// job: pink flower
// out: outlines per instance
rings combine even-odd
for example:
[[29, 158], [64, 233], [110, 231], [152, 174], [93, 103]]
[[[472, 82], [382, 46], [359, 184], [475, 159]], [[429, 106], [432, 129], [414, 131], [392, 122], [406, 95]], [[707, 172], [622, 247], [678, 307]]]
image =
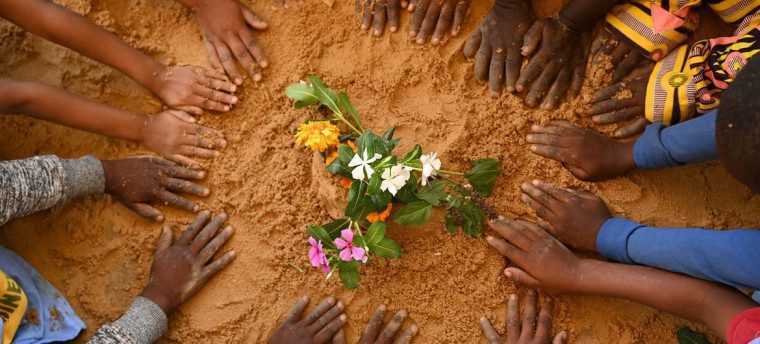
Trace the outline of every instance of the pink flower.
[[353, 246], [353, 231], [350, 229], [345, 229], [341, 231], [341, 237], [336, 239], [335, 240], [335, 244], [340, 251], [339, 255], [341, 260], [348, 262], [354, 260], [360, 261], [366, 264], [367, 258], [364, 248], [358, 247]]
[[311, 264], [313, 267], [317, 267], [322, 269], [324, 273], [329, 273], [331, 270], [326, 256], [323, 250], [323, 246], [321, 241], [318, 241], [311, 237], [308, 240], [308, 242], [311, 246], [308, 253]]

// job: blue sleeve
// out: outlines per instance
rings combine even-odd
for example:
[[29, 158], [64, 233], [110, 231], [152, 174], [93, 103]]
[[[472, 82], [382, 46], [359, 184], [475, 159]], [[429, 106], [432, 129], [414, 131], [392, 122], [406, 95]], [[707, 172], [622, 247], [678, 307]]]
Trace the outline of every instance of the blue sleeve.
[[760, 230], [744, 229], [720, 230], [709, 230], [694, 228], [652, 228], [621, 218], [611, 218], [604, 223], [597, 237], [597, 249], [601, 254], [610, 259], [625, 263], [644, 265], [689, 275], [699, 278], [718, 282], [739, 288], [760, 289]]
[[657, 123], [647, 126], [643, 135], [638, 138], [633, 149], [634, 162], [639, 169], [651, 169], [683, 165], [689, 163], [694, 163], [717, 159], [717, 152], [715, 136], [715, 123], [718, 110], [714, 110], [702, 116], [678, 124], [670, 127], [665, 127], [661, 124]]

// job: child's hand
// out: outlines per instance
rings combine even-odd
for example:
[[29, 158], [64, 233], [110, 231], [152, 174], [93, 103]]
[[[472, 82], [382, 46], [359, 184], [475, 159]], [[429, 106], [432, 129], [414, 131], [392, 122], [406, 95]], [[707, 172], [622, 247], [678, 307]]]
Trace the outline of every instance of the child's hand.
[[222, 112], [229, 111], [233, 105], [238, 102], [238, 98], [233, 95], [237, 87], [229, 81], [223, 73], [195, 66], [173, 66], [164, 68], [156, 77], [153, 90], [166, 105], [172, 108], [182, 110], [195, 115], [202, 115], [203, 109]]
[[490, 227], [498, 233], [499, 237], [488, 236], [485, 240], [502, 255], [511, 261], [517, 267], [507, 267], [503, 273], [509, 278], [519, 284], [553, 293], [563, 293], [572, 292], [576, 289], [579, 276], [581, 260], [559, 241], [553, 237], [543, 228], [536, 224], [520, 220], [516, 221], [498, 219], [490, 222]]
[[362, 30], [367, 31], [371, 28], [373, 35], [378, 37], [383, 34], [387, 23], [390, 32], [397, 32], [399, 25], [401, 8], [406, 8], [408, 0], [356, 0], [355, 5], [356, 14], [359, 16]]
[[589, 41], [588, 33], [579, 33], [571, 30], [562, 24], [556, 19], [543, 19], [535, 22], [526, 35], [522, 51], [523, 56], [531, 58], [521, 73], [516, 85], [516, 91], [521, 92], [527, 91], [525, 100], [526, 104], [531, 107], [540, 106], [545, 109], [555, 109], [568, 92], [571, 97], [575, 97], [580, 91], [585, 73], [588, 41]]
[[538, 155], [560, 162], [578, 179], [586, 181], [595, 181], [608, 179], [620, 176], [635, 168], [633, 157], [633, 148], [635, 141], [620, 141], [611, 139], [593, 130], [579, 128], [565, 121], [554, 121], [545, 126], [533, 125], [530, 132], [526, 138], [532, 152]]
[[169, 161], [155, 157], [143, 157], [118, 160], [101, 160], [105, 177], [105, 191], [127, 207], [143, 217], [160, 222], [164, 220], [164, 214], [148, 204], [161, 203], [194, 212], [198, 211], [199, 206], [187, 199], [174, 193], [185, 193], [204, 198], [210, 194], [208, 189], [189, 180], [202, 180], [205, 176], [204, 172], [181, 167]]
[[254, 35], [257, 30], [265, 30], [269, 25], [237, 0], [202, 0], [194, 10], [202, 32], [205, 38], [205, 43], [211, 65], [218, 70], [224, 70], [236, 85], [242, 85], [243, 79], [236, 65], [236, 61], [251, 75], [254, 81], [262, 80], [261, 69], [268, 67], [268, 62]]
[[541, 181], [535, 180], [530, 183], [522, 184], [522, 200], [535, 210], [537, 215], [550, 224], [546, 229], [564, 243], [576, 248], [589, 251], [596, 251], [596, 242], [598, 233], [605, 221], [612, 217], [611, 213], [602, 199], [589, 192], [556, 187]]
[[498, 96], [506, 84], [507, 92], [514, 92], [516, 82], [519, 77], [523, 61], [523, 57], [520, 50], [523, 44], [524, 36], [535, 19], [529, 1], [521, 0], [514, 0], [509, 2], [509, 6], [501, 6], [498, 1], [478, 28], [473, 32], [464, 45], [463, 52], [467, 58], [475, 58], [474, 65], [474, 74], [477, 79], [483, 81], [488, 80], [492, 96]]
[[303, 319], [303, 313], [309, 303], [309, 298], [305, 296], [298, 300], [289, 313], [286, 319], [267, 342], [271, 344], [320, 344], [329, 342], [336, 343], [346, 343], [342, 333], [342, 329], [346, 321], [346, 317], [343, 304], [339, 301], [336, 303], [335, 297], [329, 297], [325, 299], [307, 316]]
[[410, 39], [415, 39], [418, 44], [425, 44], [432, 33], [431, 43], [436, 46], [443, 41], [447, 35], [456, 36], [459, 32], [469, 10], [470, 0], [410, 0], [407, 8], [409, 12], [413, 12], [411, 20], [411, 27], [409, 33]]
[[[591, 46], [591, 57], [596, 65], [601, 64], [603, 56], [608, 55], [611, 59], [611, 63], [615, 68], [613, 74], [613, 83], [621, 81], [637, 68], [646, 66], [652, 64], [647, 58], [643, 50], [623, 36], [607, 27], [598, 34]], [[655, 60], [659, 60], [662, 56], [654, 56]]]
[[[641, 70], [638, 74], [645, 74], [646, 76], [638, 76], [630, 81], [623, 81], [607, 87], [599, 91], [595, 94], [589, 112], [584, 116], [591, 116], [593, 122], [599, 124], [613, 124], [625, 122], [634, 119], [631, 122], [619, 128], [613, 133], [613, 137], [618, 138], [626, 138], [643, 132], [648, 122], [645, 116], [645, 101], [648, 76], [648, 71]], [[622, 98], [618, 95], [626, 91], [631, 92], [626, 98]]]
[[173, 312], [180, 305], [186, 301], [205, 285], [212, 277], [232, 262], [236, 256], [233, 250], [216, 259], [212, 259], [235, 231], [230, 226], [220, 229], [228, 217], [223, 213], [218, 214], [209, 222], [210, 212], [204, 211], [198, 215], [193, 223], [188, 227], [174, 243], [172, 231], [168, 226], [164, 226], [154, 257], [149, 281], [141, 295], [159, 305], [167, 315]]
[[398, 311], [393, 317], [390, 322], [384, 325], [384, 320], [386, 305], [380, 305], [377, 309], [372, 317], [369, 321], [359, 341], [359, 344], [408, 344], [416, 334], [419, 328], [414, 324], [410, 325], [405, 331], [397, 336], [407, 316], [407, 312], [403, 310]]
[[[524, 302], [523, 307], [522, 318], [520, 315], [517, 295], [513, 294], [509, 296], [507, 306], [506, 327], [506, 338], [499, 335], [493, 327], [488, 319], [483, 316], [480, 320], [481, 329], [490, 344], [546, 344], [550, 343], [552, 330], [552, 318], [553, 300], [547, 297], [541, 307], [537, 320], [536, 307], [537, 301], [536, 292], [532, 290], [528, 290], [527, 295], [527, 301]], [[564, 331], [556, 335], [551, 343], [554, 344], [564, 344], [567, 336]]]
[[216, 149], [225, 148], [227, 143], [222, 133], [216, 130], [195, 124], [195, 119], [186, 113], [178, 110], [169, 110], [149, 117], [145, 122], [142, 135], [142, 143], [148, 148], [173, 161], [192, 168], [201, 168], [200, 164], [190, 157], [196, 157], [208, 159], [221, 155]]

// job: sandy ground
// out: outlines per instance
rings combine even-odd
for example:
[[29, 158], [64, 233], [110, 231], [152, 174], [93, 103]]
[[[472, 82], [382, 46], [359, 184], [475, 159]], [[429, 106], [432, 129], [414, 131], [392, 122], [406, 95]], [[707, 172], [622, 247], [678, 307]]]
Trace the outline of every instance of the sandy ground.
[[[240, 257], [172, 318], [171, 329], [162, 342], [247, 343], [264, 342], [295, 298], [307, 292], [316, 299], [333, 293], [347, 303], [349, 337], [356, 339], [375, 306], [384, 302], [392, 309], [406, 308], [421, 330], [416, 342], [433, 343], [483, 342], [476, 320], [483, 314], [503, 325], [504, 297], [516, 287], [502, 276], [503, 260], [481, 240], [446, 234], [437, 220], [422, 228], [391, 228], [390, 233], [406, 250], [401, 260], [374, 263], [364, 269], [362, 285], [357, 291], [345, 291], [335, 279], [325, 281], [322, 274], [308, 267], [304, 225], [327, 220], [327, 213], [317, 199], [318, 176], [311, 175], [311, 153], [293, 144], [293, 131], [311, 112], [292, 109], [283, 92], [285, 86], [311, 73], [319, 74], [335, 89], [346, 89], [372, 129], [381, 130], [392, 124], [403, 141], [402, 150], [416, 142], [443, 154], [444, 165], [464, 169], [467, 160], [487, 156], [504, 160], [505, 171], [490, 202], [502, 213], [530, 218], [534, 216], [518, 199], [518, 184], [536, 178], [598, 191], [618, 213], [656, 226], [752, 226], [760, 222], [759, 201], [715, 163], [654, 172], [636, 172], [623, 179], [592, 185], [579, 183], [558, 164], [529, 154], [523, 138], [530, 124], [560, 117], [576, 121], [577, 102], [567, 103], [558, 111], [529, 111], [511, 94], [490, 100], [485, 86], [473, 80], [471, 64], [458, 53], [466, 34], [439, 48], [421, 47], [406, 41], [406, 14], [401, 33], [373, 39], [358, 32], [351, 0], [337, 1], [332, 11], [320, 0], [289, 1], [287, 9], [280, 1], [255, 3], [250, 6], [269, 21], [272, 29], [259, 36], [273, 62], [261, 84], [248, 82], [240, 95], [243, 101], [236, 110], [223, 116], [205, 115], [201, 121], [224, 131], [233, 144], [211, 166], [207, 183], [214, 192], [204, 203], [210, 209], [228, 211], [237, 233], [228, 246], [236, 249]], [[24, 256], [67, 296], [91, 331], [100, 324], [118, 317], [145, 283], [159, 226], [141, 219], [113, 201], [101, 198], [82, 201], [10, 223], [0, 233], [0, 242]], [[161, 106], [125, 76], [17, 29], [4, 21], [0, 26], [0, 76], [38, 80], [120, 107], [153, 114]], [[134, 45], [167, 62], [207, 64], [197, 26], [186, 10], [169, 0], [65, 0], [60, 2], [115, 32]], [[675, 329], [689, 322], [630, 302], [605, 298], [568, 296], [558, 299], [556, 328], [569, 331], [572, 343], [673, 343]], [[67, 158], [91, 153], [103, 158], [115, 158], [145, 152], [138, 146], [25, 118], [10, 116], [0, 118], [0, 158], [9, 159], [54, 153]], [[477, 1], [464, 31], [469, 33], [486, 13], [491, 1]], [[167, 209], [169, 223], [186, 224], [192, 215]], [[553, 12], [558, 1], [539, 6], [543, 14]]]

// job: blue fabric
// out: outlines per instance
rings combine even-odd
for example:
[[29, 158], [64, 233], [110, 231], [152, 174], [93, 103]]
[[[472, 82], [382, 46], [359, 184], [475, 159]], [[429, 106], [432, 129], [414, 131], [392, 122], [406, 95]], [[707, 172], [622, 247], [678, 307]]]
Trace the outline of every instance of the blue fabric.
[[756, 290], [752, 295], [752, 297], [755, 302], [760, 303], [760, 291]]
[[25, 318], [16, 333], [13, 343], [18, 344], [47, 343], [67, 341], [72, 340], [78, 336], [80, 332], [86, 328], [84, 322], [77, 316], [64, 297], [36, 271], [37, 270], [16, 254], [0, 246], [0, 268], [20, 285], [27, 296], [28, 300], [27, 315], [30, 310], [37, 311], [39, 323], [33, 324]]
[[717, 159], [717, 150], [715, 136], [715, 124], [718, 110], [714, 110], [699, 117], [668, 127], [658, 123], [647, 126], [643, 135], [639, 137], [634, 145], [633, 154], [635, 165], [642, 169], [651, 169], [683, 165]]
[[602, 226], [597, 238], [597, 249], [602, 255], [619, 262], [644, 265], [689, 275], [699, 278], [718, 282], [738, 288], [754, 290], [760, 289], [760, 252], [760, 230], [745, 229], [719, 230], [709, 230], [694, 228], [654, 228], [621, 218], [614, 218], [606, 221]]

